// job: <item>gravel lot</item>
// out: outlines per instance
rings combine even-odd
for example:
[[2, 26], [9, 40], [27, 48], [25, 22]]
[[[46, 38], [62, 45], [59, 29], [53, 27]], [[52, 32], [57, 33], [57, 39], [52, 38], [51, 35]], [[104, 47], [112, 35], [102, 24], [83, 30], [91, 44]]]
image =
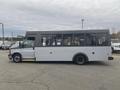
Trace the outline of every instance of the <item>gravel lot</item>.
[[112, 61], [96, 62], [92, 62], [88, 63], [85, 65], [75, 65], [70, 62], [36, 62], [30, 62], [16, 63], [10, 62], [7, 56], [8, 52], [6, 51], [0, 51], [0, 90], [120, 90], [120, 55], [118, 54], [114, 54], [114, 60]]

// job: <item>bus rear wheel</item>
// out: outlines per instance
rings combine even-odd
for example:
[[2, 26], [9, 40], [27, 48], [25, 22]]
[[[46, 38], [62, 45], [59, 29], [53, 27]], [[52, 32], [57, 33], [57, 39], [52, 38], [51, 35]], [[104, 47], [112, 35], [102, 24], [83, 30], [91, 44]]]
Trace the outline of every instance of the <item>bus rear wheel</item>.
[[21, 62], [22, 58], [20, 54], [14, 54], [13, 56], [13, 60], [16, 64], [17, 63]]
[[80, 65], [82, 65], [86, 63], [87, 61], [87, 57], [85, 55], [79, 54], [80, 55], [76, 55], [74, 58], [74, 63]]

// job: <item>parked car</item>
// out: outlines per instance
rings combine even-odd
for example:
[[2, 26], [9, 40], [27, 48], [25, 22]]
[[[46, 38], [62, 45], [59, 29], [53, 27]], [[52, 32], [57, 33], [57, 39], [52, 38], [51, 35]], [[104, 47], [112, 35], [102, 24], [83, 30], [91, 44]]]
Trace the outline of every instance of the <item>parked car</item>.
[[9, 49], [12, 43], [9, 41], [5, 41], [4, 44], [2, 42], [1, 49], [5, 50]]
[[22, 41], [17, 41], [13, 43], [12, 43], [10, 47], [10, 48], [14, 48], [18, 47], [21, 42], [22, 44]]
[[115, 52], [120, 52], [120, 43], [112, 43], [112, 51]]
[[120, 39], [116, 38], [117, 39], [111, 39], [111, 44], [112, 52], [115, 53], [120, 53]]

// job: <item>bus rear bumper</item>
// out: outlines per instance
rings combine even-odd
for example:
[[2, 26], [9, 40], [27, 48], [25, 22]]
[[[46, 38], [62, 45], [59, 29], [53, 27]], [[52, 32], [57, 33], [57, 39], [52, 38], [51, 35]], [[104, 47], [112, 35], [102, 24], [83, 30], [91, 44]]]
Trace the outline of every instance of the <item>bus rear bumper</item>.
[[113, 60], [115, 58], [111, 57], [108, 57], [108, 60]]

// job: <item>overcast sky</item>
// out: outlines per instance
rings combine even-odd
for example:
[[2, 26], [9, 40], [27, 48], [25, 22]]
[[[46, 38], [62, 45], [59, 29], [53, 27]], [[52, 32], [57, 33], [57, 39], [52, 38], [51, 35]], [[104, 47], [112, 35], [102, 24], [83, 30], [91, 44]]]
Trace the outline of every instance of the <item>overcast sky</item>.
[[[5, 27], [5, 34], [10, 36], [12, 31], [15, 35], [21, 34], [21, 35], [25, 33], [25, 31], [32, 30], [58, 30], [73, 29], [71, 30], [77, 29], [81, 29], [81, 19], [83, 18], [85, 19], [84, 24], [84, 29], [101, 28], [110, 29], [115, 31], [119, 31], [120, 29], [120, 0], [0, 0], [0, 22], [4, 23]], [[1, 34], [1, 28], [0, 30], [0, 36]]]

